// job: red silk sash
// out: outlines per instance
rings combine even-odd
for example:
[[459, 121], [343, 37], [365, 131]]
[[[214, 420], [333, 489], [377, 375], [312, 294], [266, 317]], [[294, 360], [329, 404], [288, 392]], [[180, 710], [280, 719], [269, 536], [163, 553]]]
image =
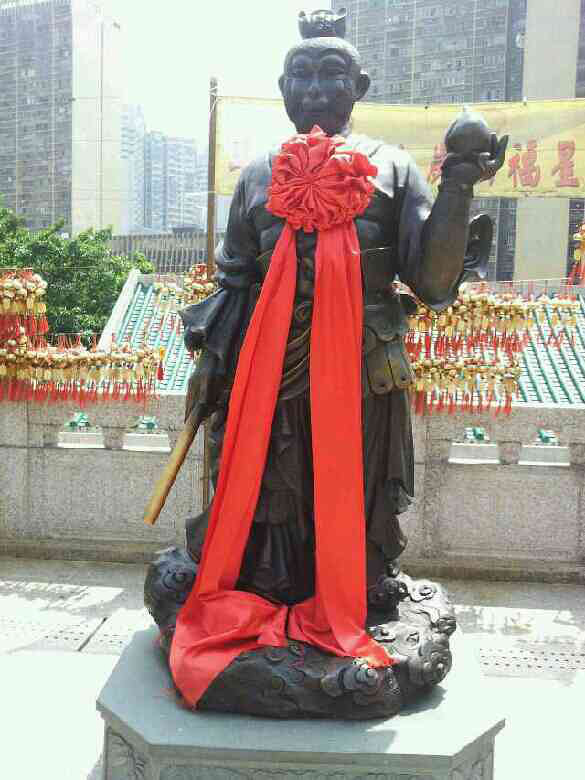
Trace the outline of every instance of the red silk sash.
[[[169, 660], [175, 683], [189, 704], [194, 706], [214, 679], [240, 653], [264, 646], [286, 646], [288, 637], [307, 642], [337, 656], [363, 657], [373, 666], [389, 666], [393, 660], [364, 630], [366, 610], [365, 530], [361, 406], [362, 302], [360, 251], [353, 217], [365, 210], [374, 188], [367, 178], [377, 172], [363, 155], [338, 149], [342, 145], [315, 127], [309, 135], [293, 138], [274, 161], [268, 210], [287, 220], [275, 250], [241, 350], [231, 396], [218, 480], [196, 585], [179, 614]], [[235, 589], [258, 498], [281, 377], [295, 294], [297, 265], [295, 229], [319, 230], [315, 262], [315, 284], [310, 357], [310, 394], [314, 471], [314, 500], [316, 588], [313, 598], [289, 608]]]

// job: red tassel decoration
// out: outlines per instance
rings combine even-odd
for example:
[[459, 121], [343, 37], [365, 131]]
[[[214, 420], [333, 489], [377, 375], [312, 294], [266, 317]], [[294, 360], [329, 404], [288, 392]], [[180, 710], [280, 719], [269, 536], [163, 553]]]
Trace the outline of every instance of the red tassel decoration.
[[426, 407], [426, 411], [429, 416], [433, 415], [434, 403], [434, 391], [430, 393], [428, 397], [428, 401]]
[[422, 415], [424, 407], [423, 391], [416, 391], [414, 394], [414, 410], [416, 415]]

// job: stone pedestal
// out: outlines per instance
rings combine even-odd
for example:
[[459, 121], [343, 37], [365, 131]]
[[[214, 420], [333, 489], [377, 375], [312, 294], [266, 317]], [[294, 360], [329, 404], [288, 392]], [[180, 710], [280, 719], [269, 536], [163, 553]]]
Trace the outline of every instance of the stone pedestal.
[[467, 675], [461, 668], [475, 665], [471, 652], [468, 660], [458, 657], [458, 670], [415, 705], [410, 706], [394, 719], [352, 723], [335, 721], [271, 720], [244, 716], [194, 712], [181, 708], [175, 696], [165, 658], [156, 644], [157, 630], [138, 632], [122, 656], [97, 700], [97, 707], [105, 721], [104, 780], [345, 780], [492, 780], [494, 741], [505, 722], [494, 710], [478, 671]]
[[130, 451], [149, 452], [171, 452], [170, 448], [169, 437], [167, 433], [126, 433], [123, 438], [123, 448]]
[[562, 446], [540, 445], [523, 445], [520, 454], [519, 465], [553, 466], [554, 467], [570, 467], [570, 452], [569, 447]]
[[453, 442], [450, 450], [449, 463], [481, 465], [488, 464], [500, 464], [500, 458], [499, 447], [497, 443], [475, 443]]
[[59, 431], [58, 436], [57, 447], [74, 449], [76, 448], [83, 449], [87, 448], [96, 449], [105, 449], [104, 438], [102, 431]]

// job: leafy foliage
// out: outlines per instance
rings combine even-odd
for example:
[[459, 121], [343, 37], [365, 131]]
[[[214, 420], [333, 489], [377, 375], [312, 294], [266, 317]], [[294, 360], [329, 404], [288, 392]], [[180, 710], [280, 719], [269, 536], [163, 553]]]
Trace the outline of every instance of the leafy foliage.
[[135, 253], [130, 257], [115, 256], [107, 245], [112, 235], [110, 230], [86, 230], [72, 239], [62, 235], [62, 223], [58, 223], [42, 231], [32, 232], [25, 227], [22, 220], [8, 209], [0, 207], [0, 268], [31, 268], [45, 279], [48, 285], [46, 297], [50, 333], [82, 333], [102, 331], [130, 271], [135, 267], [144, 273], [151, 273], [154, 269], [151, 263], [140, 253]]

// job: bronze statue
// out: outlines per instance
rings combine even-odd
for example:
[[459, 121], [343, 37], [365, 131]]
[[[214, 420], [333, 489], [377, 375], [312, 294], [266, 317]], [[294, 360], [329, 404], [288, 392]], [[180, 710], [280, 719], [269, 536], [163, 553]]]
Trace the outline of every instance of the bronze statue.
[[[328, 654], [301, 642], [243, 653], [215, 678], [197, 706], [278, 716], [368, 718], [394, 714], [413, 692], [441, 680], [450, 668], [448, 636], [454, 629], [453, 613], [442, 590], [432, 583], [415, 582], [399, 571], [396, 560], [407, 544], [397, 518], [409, 505], [414, 489], [414, 467], [409, 398], [411, 373], [403, 341], [411, 299], [394, 294], [391, 283], [398, 277], [427, 305], [438, 310], [451, 304], [466, 273], [483, 271], [491, 240], [491, 223], [484, 218], [468, 224], [474, 183], [492, 177], [504, 162], [507, 137], [498, 140], [479, 116], [466, 112], [448, 129], [441, 185], [434, 205], [425, 181], [406, 151], [351, 133], [350, 120], [354, 103], [366, 95], [370, 82], [355, 48], [337, 35], [344, 29], [345, 17], [322, 11], [299, 20], [304, 40], [288, 52], [279, 82], [287, 113], [299, 133], [308, 135], [316, 125], [329, 136], [342, 136], [344, 149], [362, 154], [377, 170], [368, 207], [354, 219], [361, 258], [363, 305], [362, 384], [363, 465], [369, 634], [390, 651], [396, 665], [375, 670], [365, 662]], [[315, 593], [315, 543], [312, 427], [310, 397], [310, 347], [317, 233], [296, 230], [296, 289], [281, 378], [260, 489], [235, 589], [280, 605], [297, 605]], [[275, 152], [254, 161], [243, 171], [233, 199], [226, 235], [216, 254], [218, 293], [183, 312], [186, 347], [203, 351], [189, 385], [186, 411], [211, 416], [212, 476], [216, 485], [231, 392], [242, 344], [285, 221], [267, 209]], [[146, 586], [146, 601], [170, 646], [176, 615], [195, 579], [209, 519], [210, 508], [187, 522], [187, 551], [168, 551], [150, 568]]]

